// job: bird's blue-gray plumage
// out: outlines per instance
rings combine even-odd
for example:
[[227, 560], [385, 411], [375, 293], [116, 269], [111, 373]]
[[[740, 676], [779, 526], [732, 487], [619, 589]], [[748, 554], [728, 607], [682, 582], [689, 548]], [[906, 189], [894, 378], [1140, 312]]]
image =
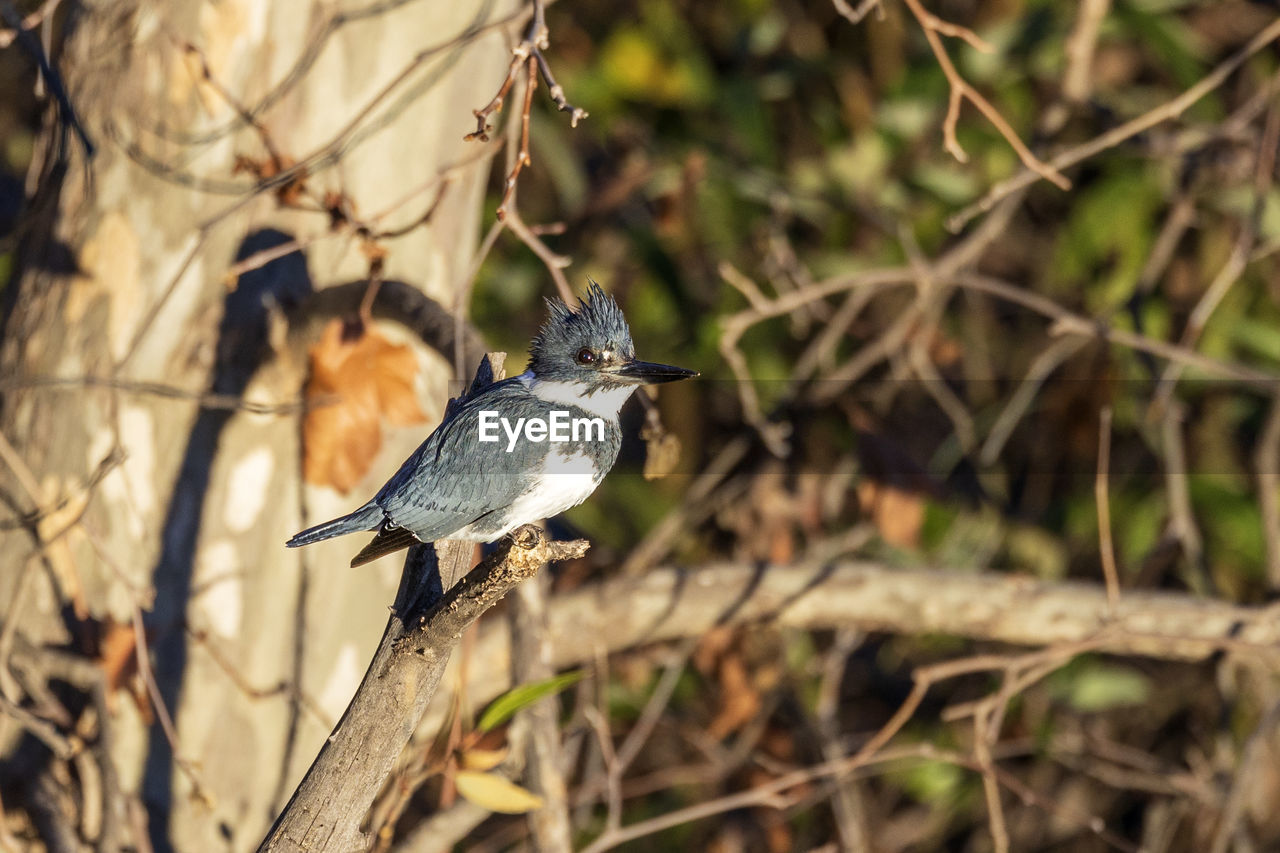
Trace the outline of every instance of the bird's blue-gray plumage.
[[[693, 371], [636, 361], [628, 325], [617, 304], [594, 283], [576, 311], [558, 300], [548, 300], [549, 318], [531, 345], [530, 362], [525, 374], [493, 384], [463, 399], [371, 501], [350, 514], [299, 533], [286, 544], [295, 547], [356, 531], [379, 531], [372, 542], [351, 562], [354, 566], [411, 544], [449, 538], [483, 542], [493, 541], [521, 525], [560, 513], [588, 498], [615, 462], [622, 439], [617, 412], [639, 384], [670, 381], [696, 375]], [[598, 419], [602, 426], [564, 442], [532, 441], [522, 436], [513, 443], [500, 427], [497, 442], [480, 442], [481, 412], [495, 412], [514, 426], [522, 418], [550, 419], [552, 411], [566, 411], [568, 421]]]

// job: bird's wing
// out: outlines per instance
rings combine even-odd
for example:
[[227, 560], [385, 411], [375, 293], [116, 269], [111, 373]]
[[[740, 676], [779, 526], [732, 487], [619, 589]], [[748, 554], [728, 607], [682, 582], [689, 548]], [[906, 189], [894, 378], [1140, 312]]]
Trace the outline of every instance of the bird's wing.
[[403, 528], [397, 527], [382, 527], [375, 536], [349, 563], [352, 568], [358, 567], [387, 554], [418, 544], [417, 538], [411, 533]]
[[526, 490], [535, 466], [540, 465], [544, 451], [527, 441], [519, 440], [508, 454], [508, 438], [500, 426], [496, 443], [479, 441], [480, 413], [484, 411], [510, 412], [529, 400], [527, 388], [516, 378], [492, 385], [464, 402], [453, 417], [436, 429], [374, 498], [392, 524], [410, 531], [423, 542], [443, 538], [487, 514], [510, 505]]

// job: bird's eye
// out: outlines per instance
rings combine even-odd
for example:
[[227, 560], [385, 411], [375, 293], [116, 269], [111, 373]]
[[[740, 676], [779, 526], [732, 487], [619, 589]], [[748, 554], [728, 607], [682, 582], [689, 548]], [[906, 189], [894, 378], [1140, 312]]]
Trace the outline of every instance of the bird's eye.
[[576, 359], [578, 363], [584, 365], [592, 365], [596, 360], [596, 354], [589, 348], [584, 347], [577, 352]]

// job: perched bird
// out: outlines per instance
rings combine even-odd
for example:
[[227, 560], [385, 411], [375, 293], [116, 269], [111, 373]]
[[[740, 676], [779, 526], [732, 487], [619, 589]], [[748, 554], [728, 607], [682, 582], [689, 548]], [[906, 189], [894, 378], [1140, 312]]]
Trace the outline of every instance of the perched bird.
[[354, 567], [411, 545], [445, 539], [493, 542], [520, 526], [561, 513], [590, 497], [615, 462], [622, 442], [618, 413], [639, 385], [663, 383], [698, 376], [694, 370], [636, 360], [629, 327], [617, 303], [593, 282], [576, 310], [559, 300], [547, 300], [550, 316], [531, 345], [530, 359], [524, 374], [488, 386], [464, 399], [369, 502], [347, 515], [300, 532], [286, 543], [292, 548], [358, 531], [376, 531], [375, 537], [351, 560]]

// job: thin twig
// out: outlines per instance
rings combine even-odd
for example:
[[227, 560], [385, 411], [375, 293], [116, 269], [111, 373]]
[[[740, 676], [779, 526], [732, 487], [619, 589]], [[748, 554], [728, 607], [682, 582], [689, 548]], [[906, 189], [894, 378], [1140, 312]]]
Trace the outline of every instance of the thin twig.
[[35, 10], [24, 17], [21, 21], [21, 28], [8, 28], [0, 29], [0, 49], [7, 47], [18, 37], [20, 30], [32, 30], [54, 14], [62, 0], [46, 0], [43, 4]]
[[[1253, 253], [1267, 195], [1271, 187], [1276, 159], [1276, 150], [1280, 140], [1280, 108], [1273, 104], [1268, 111], [1255, 158], [1252, 211], [1240, 222], [1239, 232], [1228, 257], [1190, 314], [1179, 342], [1184, 348], [1193, 349], [1213, 313], [1244, 271]], [[1182, 373], [1182, 365], [1168, 364], [1162, 376], [1152, 402], [1153, 409], [1160, 411], [1166, 406]]]
[[1254, 458], [1259, 496], [1259, 508], [1266, 546], [1268, 587], [1273, 591], [1280, 590], [1280, 395], [1272, 398], [1265, 423], [1258, 440]]
[[513, 203], [506, 212], [504, 221], [508, 229], [528, 247], [542, 262], [552, 277], [561, 298], [569, 304], [574, 300], [573, 291], [563, 270], [571, 264], [571, 259], [552, 250], [539, 238], [523, 220]]
[[944, 147], [958, 162], [965, 163], [969, 158], [957, 140], [956, 127], [962, 102], [967, 99], [982, 113], [1014, 150], [1026, 168], [1064, 190], [1070, 189], [1071, 182], [1054, 167], [1040, 160], [1022, 141], [997, 109], [959, 74], [946, 51], [939, 34], [960, 38], [980, 52], [989, 53], [993, 49], [970, 29], [944, 21], [925, 10], [919, 0], [902, 0], [920, 24], [928, 43], [950, 87], [947, 113], [943, 123]]
[[[819, 779], [842, 777], [849, 773], [867, 774], [869, 765], [884, 765], [912, 759], [947, 763], [981, 772], [973, 759], [953, 751], [941, 750], [926, 743], [902, 748], [873, 757], [864, 758], [859, 755], [824, 762], [788, 773], [761, 785], [641, 821], [601, 835], [583, 849], [581, 853], [601, 853], [627, 842], [676, 826], [738, 809], [755, 806], [786, 808], [789, 798], [783, 793]], [[1114, 848], [1135, 853], [1134, 846], [1108, 832], [1093, 818], [1081, 815], [1047, 798], [1030, 795], [1029, 789], [1008, 774], [996, 768], [992, 774], [996, 781], [1007, 786], [1022, 799], [1093, 833]]]
[[595, 784], [584, 785], [575, 796], [575, 804], [590, 802], [604, 789], [615, 783], [620, 784], [622, 775], [640, 753], [664, 713], [685, 670], [688, 660], [700, 638], [688, 638], [671, 651], [667, 664], [655, 687], [640, 714], [610, 762], [606, 755], [606, 774]]
[[519, 153], [507, 175], [503, 197], [497, 211], [498, 220], [502, 220], [513, 211], [516, 182], [523, 168], [531, 164], [529, 148], [529, 132], [533, 95], [540, 77], [547, 84], [550, 96], [558, 110], [570, 113], [570, 126], [576, 128], [580, 120], [588, 116], [587, 112], [570, 104], [561, 85], [556, 81], [543, 51], [549, 47], [549, 31], [545, 18], [545, 0], [532, 0], [533, 11], [531, 19], [522, 39], [512, 50], [512, 58], [505, 77], [494, 97], [483, 108], [472, 110], [476, 120], [476, 129], [464, 136], [465, 140], [488, 141], [492, 126], [489, 122], [490, 117], [501, 110], [522, 68], [526, 69], [525, 88], [520, 116], [521, 142]]
[[0, 713], [7, 715], [47, 747], [58, 758], [69, 759], [79, 752], [82, 746], [78, 739], [73, 739], [63, 736], [54, 725], [0, 695]]
[[[1251, 57], [1280, 36], [1280, 17], [1248, 41], [1246, 45], [1177, 97], [1087, 142], [1069, 149], [1051, 158], [1046, 166], [1059, 172], [1090, 158], [1131, 138], [1165, 121], [1178, 117], [1196, 102], [1222, 84]], [[1024, 165], [1023, 170], [991, 188], [981, 199], [946, 220], [946, 227], [956, 233], [975, 217], [991, 209], [997, 203], [1011, 194], [1030, 186], [1044, 176], [1038, 171]]]
[[336, 723], [323, 709], [318, 701], [296, 683], [283, 680], [268, 688], [254, 687], [236, 667], [223, 650], [218, 647], [206, 631], [186, 624], [186, 631], [191, 640], [205, 650], [217, 666], [245, 697], [251, 700], [261, 700], [283, 695], [298, 703], [321, 729], [329, 732]]
[[1099, 532], [1099, 547], [1109, 608], [1113, 610], [1119, 603], [1120, 590], [1112, 534], [1109, 492], [1110, 456], [1112, 411], [1110, 406], [1104, 406], [1099, 413], [1099, 444], [1095, 485], [1095, 498]]
[[1186, 417], [1186, 405], [1176, 398], [1169, 402], [1160, 421], [1160, 436], [1166, 493], [1170, 518], [1169, 525], [1170, 533], [1180, 546], [1186, 561], [1187, 574], [1185, 579], [1191, 589], [1202, 594], [1208, 593], [1210, 580], [1204, 566], [1203, 540], [1196, 522], [1190, 492], [1190, 479], [1187, 472], [1185, 441], [1183, 428]]
[[622, 798], [621, 781], [622, 769], [613, 748], [608, 722], [600, 711], [589, 704], [582, 711], [595, 733], [602, 753], [605, 769], [603, 785], [606, 792], [607, 811], [604, 832], [606, 834], [618, 831], [621, 825]]
[[1075, 24], [1064, 46], [1067, 59], [1067, 65], [1062, 84], [1062, 97], [1070, 103], [1081, 104], [1087, 100], [1092, 89], [1093, 59], [1102, 23], [1110, 8], [1111, 0], [1084, 0], [1079, 5], [1079, 12]]
[[984, 733], [987, 723], [982, 714], [974, 716], [973, 724], [975, 732], [973, 752], [981, 776], [984, 795], [988, 813], [988, 823], [994, 850], [998, 853], [1009, 853], [1010, 841], [1001, 798], [999, 784], [988, 738]]
[[273, 173], [277, 173], [288, 167], [286, 161], [276, 146], [265, 124], [247, 107], [213, 74], [205, 52], [190, 41], [174, 36], [174, 40], [185, 54], [196, 58], [200, 69], [200, 80], [210, 86], [233, 111], [242, 123], [255, 131], [267, 152], [273, 167]]
[[513, 167], [506, 179], [503, 197], [497, 209], [497, 218], [505, 219], [509, 207], [514, 201], [514, 194], [519, 175], [523, 168], [532, 163], [529, 148], [529, 133], [531, 118], [532, 99], [538, 80], [536, 65], [529, 64], [525, 84], [523, 105], [520, 122], [520, 147]]
[[1039, 353], [1028, 368], [1026, 375], [1018, 382], [1013, 393], [989, 430], [979, 455], [979, 463], [984, 466], [994, 465], [1015, 428], [1025, 415], [1048, 379], [1060, 366], [1078, 352], [1089, 341], [1079, 337], [1064, 337], [1050, 341], [1049, 346]]
[[1259, 796], [1261, 792], [1255, 788], [1260, 784], [1259, 774], [1271, 768], [1272, 744], [1276, 728], [1280, 723], [1280, 702], [1273, 702], [1245, 743], [1227, 796], [1221, 810], [1221, 815], [1210, 849], [1211, 853], [1225, 853], [1232, 848], [1232, 843], [1243, 819], [1250, 800]]
[[[845, 627], [836, 631], [831, 646], [823, 656], [821, 678], [814, 710], [815, 726], [820, 739], [824, 760], [835, 760], [843, 756], [839, 740], [840, 693], [851, 654], [863, 643], [866, 634], [851, 628]], [[832, 810], [842, 847], [850, 853], [871, 853], [876, 848], [868, 823], [861, 788], [855, 778], [837, 779], [830, 784]]]
[[1185, 364], [1212, 376], [1233, 381], [1269, 396], [1280, 376], [1202, 355], [1196, 351], [1120, 329], [1100, 325], [1083, 316], [1074, 313], [1048, 298], [991, 276], [965, 272], [956, 276], [955, 283], [964, 288], [986, 293], [1020, 306], [1054, 321], [1050, 331], [1052, 335], [1065, 335], [1104, 340], [1109, 343]]
[[35, 389], [61, 391], [73, 391], [88, 388], [100, 388], [132, 394], [195, 402], [201, 409], [246, 412], [254, 414], [275, 415], [295, 414], [318, 405], [328, 405], [323, 400], [318, 403], [303, 400], [279, 403], [265, 403], [245, 400], [235, 395], [193, 391], [164, 383], [126, 380], [100, 376], [64, 377], [22, 376], [0, 379], [0, 391], [15, 389]]
[[837, 12], [852, 24], [856, 25], [860, 23], [872, 9], [876, 10], [878, 19], [883, 20], [885, 16], [882, 0], [861, 0], [856, 8], [851, 6], [847, 0], [831, 0]]
[[138, 671], [172, 754], [175, 764], [192, 785], [192, 797], [206, 805], [212, 806], [214, 799], [210, 789], [203, 783], [195, 765], [180, 755], [178, 735], [172, 718], [154, 675], [150, 660], [146, 636], [142, 602], [127, 573], [110, 555], [109, 550], [103, 546], [100, 538], [88, 531], [88, 537], [98, 556], [108, 568], [131, 592], [130, 601], [135, 658]]

